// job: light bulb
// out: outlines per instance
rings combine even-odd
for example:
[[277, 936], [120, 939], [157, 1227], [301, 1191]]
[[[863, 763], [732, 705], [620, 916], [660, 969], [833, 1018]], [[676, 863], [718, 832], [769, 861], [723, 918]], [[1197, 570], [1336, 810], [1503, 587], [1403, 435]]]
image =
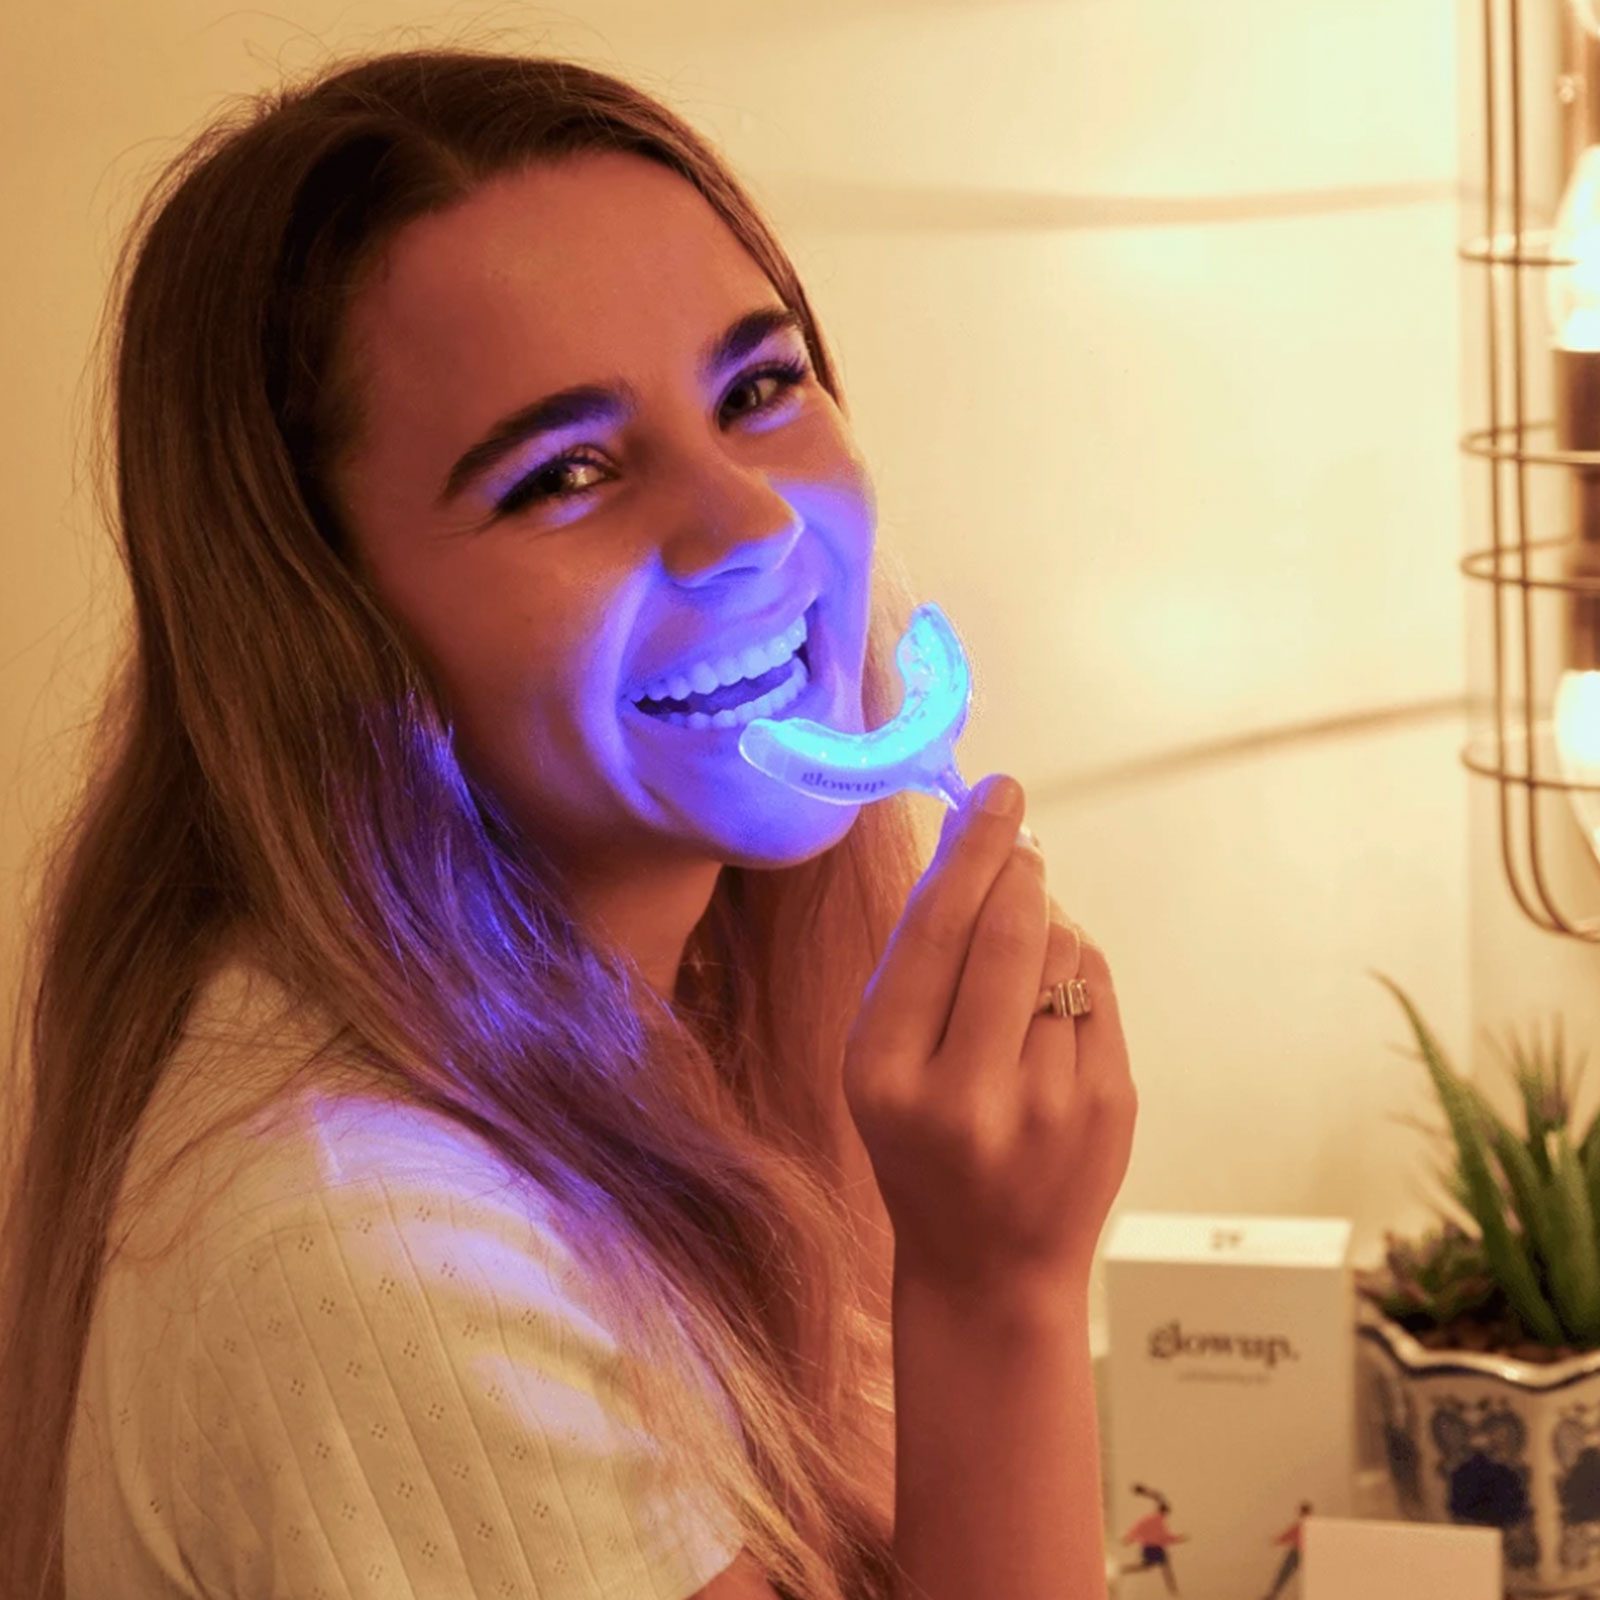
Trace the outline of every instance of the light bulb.
[[[1600, 784], [1600, 670], [1568, 670], [1560, 676], [1554, 707], [1556, 757], [1564, 780], [1571, 783]], [[1567, 791], [1576, 817], [1590, 847], [1600, 856], [1600, 789], [1577, 789]]]
[[1585, 149], [1574, 167], [1557, 212], [1550, 243], [1551, 260], [1562, 263], [1549, 269], [1547, 286], [1547, 310], [1555, 346], [1571, 351], [1600, 351], [1600, 144]]
[[[1558, 447], [1589, 450], [1600, 444], [1590, 353], [1600, 352], [1600, 145], [1591, 144], [1579, 155], [1564, 189], [1550, 236], [1546, 304], [1553, 346], [1571, 354], [1556, 367], [1566, 401], [1564, 418], [1558, 422]], [[1573, 813], [1589, 847], [1600, 859], [1600, 671], [1575, 668], [1560, 673], [1553, 709], [1556, 762], [1565, 783], [1594, 786], [1567, 790]], [[1600, 540], [1600, 483], [1588, 469], [1580, 468], [1575, 488], [1574, 517], [1581, 542], [1591, 550]], [[1571, 15], [1579, 28], [1600, 39], [1600, 0], [1570, 0]], [[1594, 660], [1593, 600], [1574, 613], [1574, 639], [1587, 638], [1588, 649], [1576, 659]], [[1563, 100], [1588, 92], [1584, 72], [1563, 80]], [[1595, 59], [1594, 47], [1586, 44], [1581, 54], [1586, 67]]]

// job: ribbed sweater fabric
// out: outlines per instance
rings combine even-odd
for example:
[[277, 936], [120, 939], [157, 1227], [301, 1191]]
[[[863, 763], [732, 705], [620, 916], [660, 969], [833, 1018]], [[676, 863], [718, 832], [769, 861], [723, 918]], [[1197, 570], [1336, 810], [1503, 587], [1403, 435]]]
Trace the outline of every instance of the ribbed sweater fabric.
[[295, 1088], [169, 1168], [172, 1155], [203, 1119], [260, 1096], [275, 1074], [302, 1064], [327, 1032], [258, 966], [233, 951], [215, 967], [138, 1131], [95, 1304], [68, 1458], [65, 1567], [67, 1600], [403, 1600], [686, 1600], [733, 1561], [740, 1540], [698, 1493], [669, 1484], [627, 1398], [617, 1341], [595, 1316], [563, 1240], [485, 1142], [429, 1109], [341, 1079]]

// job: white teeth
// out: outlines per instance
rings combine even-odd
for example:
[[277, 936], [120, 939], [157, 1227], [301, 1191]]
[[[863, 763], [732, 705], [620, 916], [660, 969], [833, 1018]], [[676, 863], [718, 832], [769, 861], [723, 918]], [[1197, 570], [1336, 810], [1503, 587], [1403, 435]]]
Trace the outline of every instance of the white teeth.
[[645, 685], [631, 697], [636, 701], [645, 697], [653, 700], [684, 699], [691, 692], [710, 693], [719, 687], [762, 676], [792, 658], [808, 635], [807, 617], [803, 614], [787, 631], [764, 644], [748, 647], [737, 654], [715, 658], [695, 664], [684, 672], [661, 678]]
[[801, 696], [809, 681], [809, 676], [803, 663], [796, 658], [790, 676], [775, 689], [755, 700], [711, 714], [702, 712], [670, 713], [661, 719], [681, 727], [699, 730], [710, 728], [727, 729], [744, 726], [758, 717], [778, 715]]

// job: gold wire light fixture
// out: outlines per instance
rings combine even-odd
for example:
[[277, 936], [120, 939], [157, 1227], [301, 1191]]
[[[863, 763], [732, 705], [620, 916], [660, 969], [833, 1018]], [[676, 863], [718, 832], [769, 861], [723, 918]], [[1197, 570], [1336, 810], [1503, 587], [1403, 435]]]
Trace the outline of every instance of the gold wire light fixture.
[[[1553, 795], [1557, 827], [1577, 825], [1591, 862], [1600, 860], [1600, 0], [1482, 0], [1482, 233], [1461, 245], [1460, 257], [1482, 269], [1486, 286], [1486, 427], [1467, 432], [1461, 449], [1488, 464], [1490, 547], [1470, 551], [1460, 564], [1467, 578], [1491, 585], [1495, 725], [1473, 732], [1461, 754], [1466, 767], [1498, 784], [1500, 842], [1506, 876], [1519, 907], [1545, 931], [1600, 943], [1600, 917], [1578, 918], [1559, 910], [1546, 855], [1553, 831], [1542, 827], [1540, 800]], [[1530, 418], [1530, 394], [1546, 397], [1546, 421]], [[1513, 825], [1513, 797], [1521, 794], [1526, 830]], [[1527, 848], [1527, 879], [1516, 858], [1519, 835]], [[1540, 604], [1555, 617], [1540, 629], [1533, 614]], [[1520, 668], [1520, 690], [1512, 695], [1507, 672]]]

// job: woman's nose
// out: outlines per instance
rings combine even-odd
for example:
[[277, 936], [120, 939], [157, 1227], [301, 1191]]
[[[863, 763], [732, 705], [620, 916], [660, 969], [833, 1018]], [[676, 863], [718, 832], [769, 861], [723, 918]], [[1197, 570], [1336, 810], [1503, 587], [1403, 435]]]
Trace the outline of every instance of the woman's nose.
[[782, 527], [766, 532], [733, 537], [710, 534], [682, 549], [677, 549], [665, 563], [678, 582], [688, 587], [698, 587], [742, 572], [755, 573], [773, 571], [783, 566], [798, 539], [801, 527], [798, 519], [790, 518]]
[[[797, 510], [771, 483], [766, 473], [724, 464], [720, 473], [704, 474], [698, 490], [679, 513], [663, 545], [663, 563], [679, 582], [692, 586], [716, 580], [740, 571], [767, 571], [781, 566], [788, 558], [806, 523]], [[715, 476], [714, 485], [704, 481]]]

